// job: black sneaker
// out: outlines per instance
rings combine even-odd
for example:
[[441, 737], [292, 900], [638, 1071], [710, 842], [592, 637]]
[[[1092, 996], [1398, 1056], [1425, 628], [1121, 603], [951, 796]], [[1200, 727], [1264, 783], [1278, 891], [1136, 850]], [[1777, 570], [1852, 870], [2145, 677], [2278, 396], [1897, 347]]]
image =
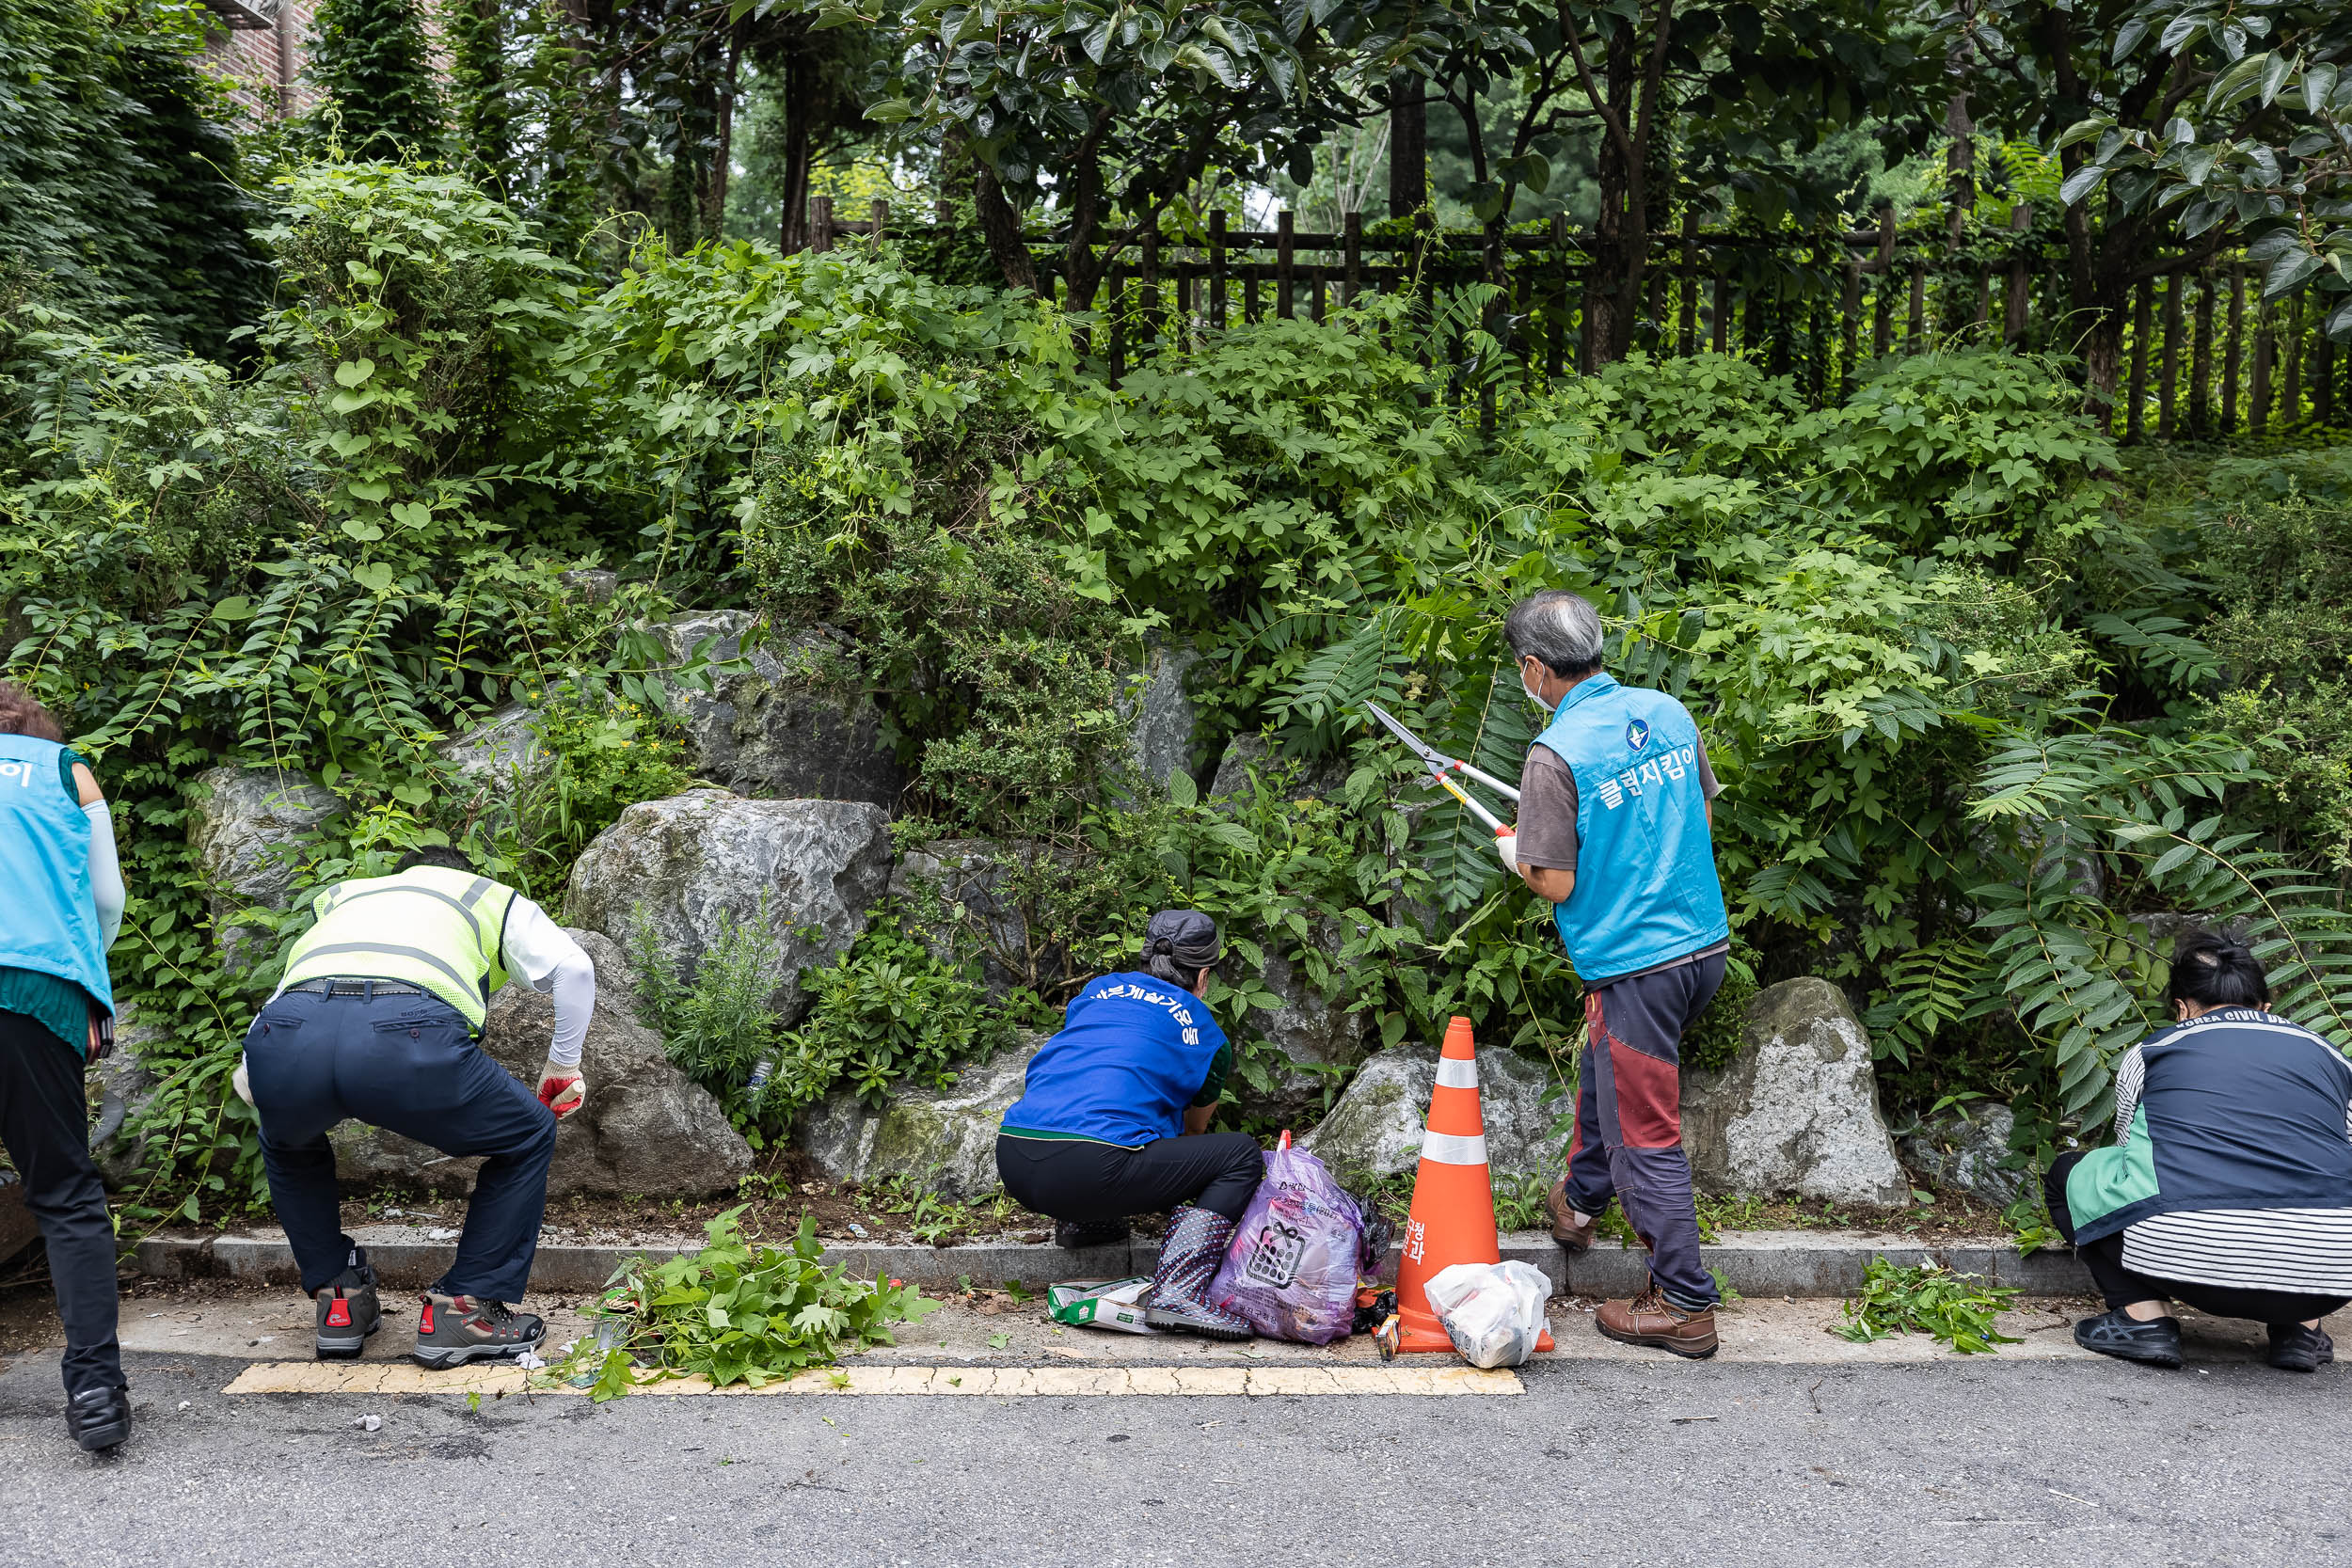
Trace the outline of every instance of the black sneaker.
[[70, 1399], [67, 1413], [68, 1429], [82, 1449], [92, 1452], [111, 1450], [126, 1440], [131, 1423], [131, 1406], [126, 1387], [99, 1387], [85, 1390]]
[[2169, 1316], [2144, 1322], [2131, 1318], [2123, 1309], [2118, 1308], [2097, 1317], [2081, 1320], [2074, 1326], [2074, 1338], [2080, 1346], [2095, 1353], [2147, 1365], [2179, 1369], [2183, 1364], [2178, 1319]]
[[355, 1248], [347, 1270], [316, 1293], [314, 1342], [316, 1359], [358, 1358], [362, 1353], [366, 1339], [383, 1325], [374, 1273], [362, 1252]]
[[1054, 1236], [1055, 1245], [1065, 1249], [1075, 1250], [1121, 1243], [1131, 1240], [1131, 1228], [1126, 1219], [1093, 1222], [1057, 1221]]
[[535, 1351], [545, 1336], [545, 1323], [535, 1315], [517, 1313], [504, 1304], [487, 1299], [427, 1291], [421, 1306], [414, 1361], [429, 1368], [453, 1368], [477, 1359], [511, 1358]]
[[2266, 1362], [2273, 1368], [2306, 1373], [2315, 1372], [2318, 1367], [2333, 1360], [2332, 1339], [2325, 1331], [2306, 1327], [2298, 1323], [2268, 1325], [2269, 1350]]

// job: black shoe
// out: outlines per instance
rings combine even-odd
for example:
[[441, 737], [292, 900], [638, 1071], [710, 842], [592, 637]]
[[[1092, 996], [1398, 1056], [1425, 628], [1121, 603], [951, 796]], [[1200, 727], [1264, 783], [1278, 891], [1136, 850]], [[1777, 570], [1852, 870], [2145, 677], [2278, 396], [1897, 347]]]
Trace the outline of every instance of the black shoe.
[[1089, 1222], [1057, 1221], [1054, 1236], [1055, 1244], [1062, 1248], [1075, 1250], [1122, 1243], [1131, 1240], [1129, 1221], [1120, 1219], [1116, 1221]]
[[126, 1387], [98, 1387], [85, 1390], [70, 1399], [67, 1413], [69, 1430], [82, 1449], [88, 1451], [106, 1451], [119, 1446], [127, 1439], [131, 1419], [131, 1406]]
[[428, 1291], [421, 1306], [417, 1342], [411, 1358], [428, 1368], [453, 1368], [478, 1359], [510, 1358], [534, 1352], [544, 1338], [545, 1323], [535, 1315], [514, 1312], [507, 1305], [485, 1298], [449, 1295]]
[[2178, 1319], [2169, 1316], [2144, 1322], [2131, 1318], [2122, 1308], [2117, 1308], [2102, 1315], [2079, 1321], [2074, 1326], [2074, 1338], [2080, 1346], [2095, 1353], [2156, 1367], [2178, 1368], [2183, 1365]]
[[342, 1274], [316, 1292], [314, 1344], [316, 1359], [355, 1358], [362, 1354], [366, 1338], [381, 1328], [382, 1319], [374, 1273], [361, 1249], [354, 1249], [350, 1264]]
[[2325, 1331], [2305, 1327], [2299, 1323], [2268, 1325], [2269, 1350], [2266, 1362], [2273, 1368], [2306, 1373], [2315, 1372], [2319, 1366], [2333, 1361], [2332, 1340]]

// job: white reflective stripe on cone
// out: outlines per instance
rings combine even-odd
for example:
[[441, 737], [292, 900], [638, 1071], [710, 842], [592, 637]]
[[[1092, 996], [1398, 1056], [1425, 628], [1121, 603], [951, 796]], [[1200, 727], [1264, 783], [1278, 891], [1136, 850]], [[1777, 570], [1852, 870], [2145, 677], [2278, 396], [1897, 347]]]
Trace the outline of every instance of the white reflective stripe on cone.
[[1436, 1086], [1472, 1089], [1479, 1087], [1476, 1061], [1442, 1056], [1437, 1066]]
[[1483, 1165], [1488, 1163], [1484, 1134], [1465, 1135], [1426, 1132], [1421, 1149], [1422, 1157], [1437, 1163], [1459, 1165]]

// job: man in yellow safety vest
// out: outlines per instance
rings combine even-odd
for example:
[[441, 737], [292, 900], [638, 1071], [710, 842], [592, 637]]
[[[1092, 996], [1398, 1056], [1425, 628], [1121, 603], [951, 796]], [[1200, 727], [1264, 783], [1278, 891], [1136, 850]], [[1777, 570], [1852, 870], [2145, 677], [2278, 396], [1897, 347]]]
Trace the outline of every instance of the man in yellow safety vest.
[[[341, 881], [314, 896], [317, 922], [290, 950], [283, 982], [247, 1032], [237, 1088], [256, 1107], [274, 1205], [315, 1307], [318, 1356], [358, 1356], [381, 1322], [374, 1275], [363, 1250], [342, 1228], [329, 1127], [356, 1117], [459, 1157], [484, 1156], [453, 1265], [423, 1295], [413, 1358], [431, 1367], [531, 1353], [545, 1335], [541, 1319], [512, 1310], [523, 1295], [537, 1244], [558, 1122], [585, 1101], [579, 1057], [595, 1001], [595, 969], [586, 955], [532, 900], [475, 872], [460, 853], [443, 848], [414, 851], [389, 876]], [[535, 1095], [479, 1048], [489, 999], [512, 973], [554, 998], [556, 1027]]]

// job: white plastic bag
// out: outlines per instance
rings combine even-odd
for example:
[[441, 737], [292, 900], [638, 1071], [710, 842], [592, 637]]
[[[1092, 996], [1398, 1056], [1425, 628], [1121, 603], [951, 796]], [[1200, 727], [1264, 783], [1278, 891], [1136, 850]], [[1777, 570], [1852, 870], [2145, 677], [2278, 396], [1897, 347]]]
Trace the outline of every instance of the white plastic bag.
[[1533, 1354], [1545, 1329], [1545, 1304], [1550, 1291], [1548, 1278], [1538, 1270], [1523, 1261], [1499, 1263], [1465, 1263], [1447, 1266], [1430, 1278], [1425, 1288], [1427, 1299], [1458, 1352], [1472, 1365], [1484, 1369], [1522, 1366]]

